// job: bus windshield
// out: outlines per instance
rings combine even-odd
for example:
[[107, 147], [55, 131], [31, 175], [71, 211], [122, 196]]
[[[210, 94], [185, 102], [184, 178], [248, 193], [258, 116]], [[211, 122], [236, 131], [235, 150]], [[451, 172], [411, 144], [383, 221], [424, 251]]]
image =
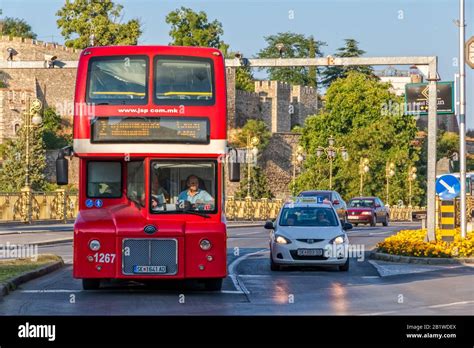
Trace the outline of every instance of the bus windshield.
[[212, 61], [208, 59], [204, 59], [173, 57], [162, 57], [158, 56], [155, 60], [155, 102], [158, 104], [209, 105], [213, 103], [214, 96], [213, 87], [213, 78]]
[[151, 166], [150, 181], [150, 211], [153, 213], [178, 213], [189, 212], [216, 213], [216, 165], [214, 161], [163, 161], [153, 161]]
[[145, 57], [120, 56], [118, 57], [104, 57], [92, 58], [89, 65], [87, 99], [89, 102], [106, 105], [109, 104], [146, 104], [147, 90], [146, 84], [147, 78], [147, 62]]

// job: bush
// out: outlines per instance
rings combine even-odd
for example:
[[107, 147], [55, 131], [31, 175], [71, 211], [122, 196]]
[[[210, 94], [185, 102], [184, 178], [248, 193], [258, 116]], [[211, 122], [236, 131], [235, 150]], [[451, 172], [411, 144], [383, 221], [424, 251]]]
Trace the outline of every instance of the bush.
[[377, 244], [378, 251], [396, 255], [422, 257], [439, 257], [443, 258], [458, 257], [469, 257], [473, 256], [474, 246], [474, 232], [468, 233], [466, 238], [462, 240], [458, 229], [453, 242], [449, 243], [442, 241], [438, 232], [436, 241], [430, 242], [424, 241], [426, 230], [403, 230], [394, 235], [387, 238], [384, 241]]

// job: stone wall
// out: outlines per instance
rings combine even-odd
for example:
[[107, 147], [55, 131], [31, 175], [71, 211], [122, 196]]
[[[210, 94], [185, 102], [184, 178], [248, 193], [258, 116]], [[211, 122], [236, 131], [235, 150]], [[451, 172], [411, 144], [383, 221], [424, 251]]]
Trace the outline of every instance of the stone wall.
[[263, 119], [262, 114], [262, 107], [261, 103], [260, 98], [256, 93], [238, 90], [236, 90], [235, 97], [235, 117], [234, 128], [240, 128], [244, 126], [246, 122], [250, 119]]

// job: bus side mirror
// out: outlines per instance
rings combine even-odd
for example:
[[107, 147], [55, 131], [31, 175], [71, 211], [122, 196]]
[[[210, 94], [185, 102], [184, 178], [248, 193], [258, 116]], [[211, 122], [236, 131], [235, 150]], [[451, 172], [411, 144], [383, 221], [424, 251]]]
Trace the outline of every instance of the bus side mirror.
[[229, 181], [232, 182], [239, 182], [240, 180], [240, 164], [238, 161], [237, 150], [232, 148], [229, 152], [228, 161], [228, 165]]
[[72, 150], [71, 147], [66, 147], [61, 149], [60, 148], [56, 162], [56, 181], [58, 185], [67, 185], [68, 183], [68, 160], [64, 157], [68, 155], [70, 156], [72, 154]]

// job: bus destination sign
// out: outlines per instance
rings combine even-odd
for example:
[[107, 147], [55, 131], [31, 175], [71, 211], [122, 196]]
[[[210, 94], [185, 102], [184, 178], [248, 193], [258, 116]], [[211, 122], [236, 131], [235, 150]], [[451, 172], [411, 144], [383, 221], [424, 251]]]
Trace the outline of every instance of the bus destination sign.
[[209, 123], [208, 118], [186, 117], [100, 117], [91, 120], [91, 141], [94, 143], [200, 143], [205, 144], [209, 143]]

